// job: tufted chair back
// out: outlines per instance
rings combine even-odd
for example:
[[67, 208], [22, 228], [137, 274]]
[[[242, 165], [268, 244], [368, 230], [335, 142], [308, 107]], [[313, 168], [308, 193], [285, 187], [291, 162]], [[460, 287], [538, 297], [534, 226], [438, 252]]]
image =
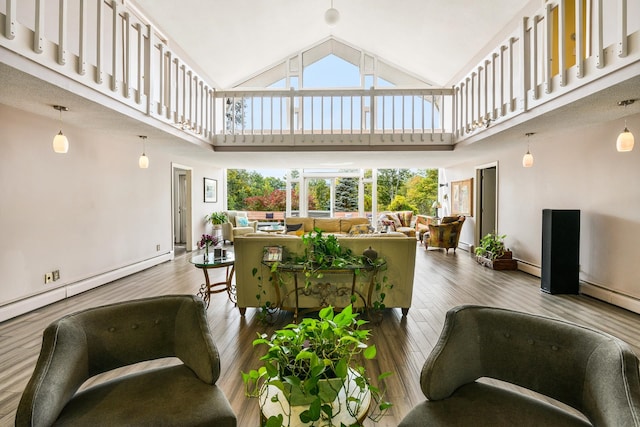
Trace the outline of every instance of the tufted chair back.
[[[192, 373], [194, 380], [211, 386], [215, 384], [220, 374], [220, 362], [218, 352], [211, 338], [203, 302], [199, 298], [189, 295], [177, 295], [142, 299], [94, 308], [68, 315], [52, 323], [44, 331], [42, 349], [34, 372], [23, 394], [16, 416], [16, 426], [46, 426], [54, 424], [63, 409], [72, 399], [81, 385], [88, 379], [98, 374], [140, 362], [169, 357], [179, 358], [183, 363], [183, 368]], [[123, 396], [122, 405], [131, 404], [135, 396]], [[161, 377], [156, 371], [155, 379], [160, 385]], [[161, 409], [156, 409], [159, 417], [162, 413]]]
[[[429, 401], [407, 416], [401, 426], [431, 425], [429, 415], [443, 416], [441, 423], [455, 425], [461, 413], [469, 414], [477, 410], [484, 414], [481, 425], [520, 425], [518, 418], [529, 419], [529, 425], [535, 425], [535, 415], [547, 410], [541, 405], [522, 406], [521, 400], [512, 400], [508, 395], [520, 393], [500, 391], [504, 395], [499, 399], [486, 398], [494, 393], [489, 389], [469, 387], [479, 378], [486, 377], [500, 380], [523, 387], [565, 403], [583, 413], [594, 426], [640, 426], [640, 377], [638, 360], [626, 343], [605, 333], [563, 321], [504, 309], [475, 306], [460, 306], [449, 311], [439, 340], [424, 364], [421, 376], [421, 387]], [[455, 396], [465, 393], [469, 407], [456, 409]], [[559, 417], [556, 413], [552, 418], [560, 425]], [[445, 407], [449, 416], [440, 411]]]

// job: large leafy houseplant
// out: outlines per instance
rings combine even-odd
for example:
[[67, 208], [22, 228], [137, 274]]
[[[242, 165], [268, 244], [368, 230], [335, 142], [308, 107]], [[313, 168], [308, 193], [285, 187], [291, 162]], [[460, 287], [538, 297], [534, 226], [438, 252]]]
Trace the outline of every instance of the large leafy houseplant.
[[[352, 250], [341, 246], [336, 236], [332, 234], [323, 234], [319, 228], [315, 228], [313, 231], [301, 236], [305, 251], [301, 254], [287, 254], [287, 258], [281, 262], [301, 266], [305, 282], [305, 287], [312, 286], [313, 280], [324, 278], [324, 272], [332, 268], [339, 269], [348, 266], [355, 269], [354, 274], [360, 275], [363, 270], [373, 270], [377, 273], [386, 270], [386, 260], [381, 257], [372, 258], [361, 254], [354, 254]], [[375, 282], [376, 300], [372, 302], [372, 309], [381, 321], [381, 312], [385, 307], [384, 301], [386, 297], [385, 291], [394, 287], [387, 282], [389, 278], [385, 275]], [[262, 301], [263, 295], [267, 293], [263, 290], [262, 276], [258, 275], [259, 269], [254, 267], [251, 274], [259, 280], [259, 291], [256, 297], [261, 303], [261, 319], [266, 320], [279, 309], [270, 301]], [[271, 267], [271, 273], [276, 271], [280, 262], [272, 262]], [[269, 275], [268, 280], [273, 286], [280, 286], [282, 283], [272, 283], [273, 275]], [[350, 301], [355, 303], [355, 294]]]
[[[376, 345], [367, 346], [366, 342], [369, 338], [370, 330], [360, 328], [367, 322], [358, 318], [350, 304], [336, 315], [332, 307], [326, 307], [319, 312], [319, 319], [305, 317], [299, 324], [290, 324], [268, 336], [263, 333], [253, 342], [254, 346], [265, 345], [267, 352], [260, 358], [262, 365], [259, 369], [242, 372], [247, 397], [258, 397], [263, 414], [266, 406], [270, 406], [272, 413], [275, 405], [277, 414], [268, 416], [265, 426], [270, 427], [289, 425], [298, 421], [291, 419], [293, 413], [298, 414], [300, 421], [314, 425], [318, 422], [333, 426], [348, 420], [349, 425], [358, 425], [358, 416], [364, 413], [372, 420], [377, 421], [392, 404], [383, 400], [384, 389], [373, 385], [361, 363], [362, 358], [373, 359], [376, 355]], [[341, 403], [337, 398], [342, 388], [348, 398]], [[370, 399], [376, 402], [375, 408], [367, 414]], [[382, 384], [389, 373], [380, 374], [378, 381]], [[296, 406], [302, 406], [297, 412], [291, 409]]]
[[499, 235], [494, 233], [490, 233], [481, 238], [479, 246], [475, 248], [475, 254], [479, 256], [494, 260], [503, 256], [506, 251], [504, 241], [507, 235]]

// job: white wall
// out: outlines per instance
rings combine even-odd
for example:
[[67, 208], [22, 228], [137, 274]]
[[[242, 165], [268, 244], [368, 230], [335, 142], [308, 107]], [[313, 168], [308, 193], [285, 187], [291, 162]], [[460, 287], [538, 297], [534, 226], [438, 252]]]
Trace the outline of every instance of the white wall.
[[[194, 243], [206, 229], [203, 216], [215, 210], [223, 210], [222, 202], [203, 204], [203, 176], [222, 180], [222, 170], [209, 167], [204, 162], [167, 155], [149, 139], [146, 145], [146, 152], [150, 159], [150, 168], [145, 170], [137, 168], [141, 145], [136, 135], [126, 139], [63, 125], [70, 144], [69, 152], [64, 155], [54, 153], [51, 147], [52, 138], [59, 129], [59, 122], [0, 105], [0, 184], [1, 216], [0, 227], [3, 243], [0, 248], [0, 309], [11, 303], [130, 266], [170, 254], [172, 249], [171, 198], [172, 161], [193, 168], [192, 192], [193, 196], [192, 222]], [[60, 269], [60, 280], [44, 285], [44, 273]]]
[[[541, 241], [542, 209], [581, 209], [580, 279], [611, 292], [608, 297], [595, 288], [583, 287], [583, 291], [594, 294], [601, 298], [614, 300], [618, 296], [628, 296], [640, 300], [640, 268], [636, 265], [640, 231], [640, 115], [627, 117], [628, 127], [635, 134], [636, 144], [634, 151], [627, 153], [617, 153], [615, 146], [616, 137], [624, 127], [623, 119], [601, 125], [552, 133], [534, 129], [537, 133], [530, 138], [530, 146], [535, 162], [533, 168], [522, 168], [521, 161], [526, 149], [525, 139], [506, 144], [481, 161], [446, 169], [444, 173], [448, 182], [475, 176], [475, 167], [483, 163], [498, 162], [498, 232], [507, 235], [506, 243], [514, 252], [514, 257], [539, 267], [541, 263]], [[473, 245], [475, 218], [467, 218], [460, 240]], [[631, 301], [629, 308], [637, 311], [640, 307], [640, 301]]]

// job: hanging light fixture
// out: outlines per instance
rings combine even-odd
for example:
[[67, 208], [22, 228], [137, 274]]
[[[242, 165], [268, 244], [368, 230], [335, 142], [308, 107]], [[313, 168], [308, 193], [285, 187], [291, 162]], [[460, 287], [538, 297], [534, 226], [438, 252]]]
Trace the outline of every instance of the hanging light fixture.
[[62, 129], [62, 111], [69, 111], [68, 107], [57, 105], [55, 105], [52, 107], [60, 112], [60, 130], [58, 134], [54, 138], [52, 143], [54, 152], [63, 154], [68, 152], [69, 145], [67, 137], [63, 134]]
[[143, 135], [139, 135], [139, 137], [142, 141], [142, 143], [143, 149], [142, 154], [139, 158], [139, 168], [143, 169], [147, 169], [149, 166], [149, 159], [145, 154], [145, 142], [147, 138], [147, 136]]
[[333, 0], [331, 0], [331, 7], [325, 11], [325, 21], [330, 28], [332, 28], [336, 26], [340, 18], [340, 14], [338, 10], [333, 7]]
[[528, 168], [533, 166], [534, 160], [534, 159], [529, 149], [529, 137], [535, 133], [526, 133], [527, 139], [527, 151], [525, 155], [523, 156], [522, 163], [523, 167]]
[[[616, 143], [616, 147], [618, 152], [628, 152], [633, 150], [634, 144], [634, 137], [627, 127], [626, 118], [625, 119], [625, 126], [623, 131], [618, 135]], [[625, 107], [634, 103], [636, 101], [633, 99], [618, 102], [618, 106], [623, 106]]]

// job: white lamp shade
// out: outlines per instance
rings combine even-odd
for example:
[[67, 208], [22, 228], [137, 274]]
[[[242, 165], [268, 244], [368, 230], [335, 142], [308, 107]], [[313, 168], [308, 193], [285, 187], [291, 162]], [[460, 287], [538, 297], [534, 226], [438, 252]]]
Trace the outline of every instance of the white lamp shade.
[[149, 158], [143, 153], [139, 158], [139, 167], [142, 169], [147, 169], [149, 166]]
[[340, 18], [340, 14], [338, 10], [334, 8], [329, 8], [325, 13], [325, 21], [329, 27], [333, 27], [332, 28], [336, 26]]
[[533, 166], [534, 160], [532, 155], [528, 150], [527, 153], [523, 156], [522, 163], [523, 167], [527, 168]]
[[53, 141], [53, 148], [56, 153], [61, 153], [63, 154], [68, 152], [69, 145], [68, 140], [65, 135], [64, 136], [61, 130], [54, 138]]
[[624, 132], [620, 133], [617, 139], [616, 146], [618, 152], [628, 152], [633, 150], [634, 144], [634, 137], [632, 133], [625, 127]]

